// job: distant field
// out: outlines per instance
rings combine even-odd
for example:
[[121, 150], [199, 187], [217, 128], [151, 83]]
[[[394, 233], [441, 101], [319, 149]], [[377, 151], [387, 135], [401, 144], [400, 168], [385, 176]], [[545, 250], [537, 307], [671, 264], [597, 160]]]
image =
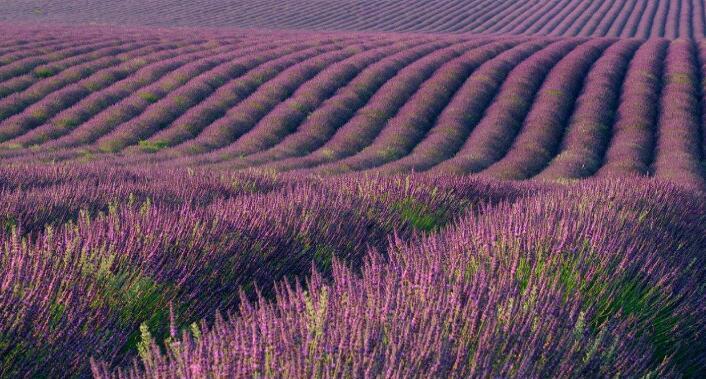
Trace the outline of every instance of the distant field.
[[405, 32], [523, 34], [530, 35], [578, 36], [701, 38], [705, 35], [706, 9], [702, 0], [412, 0], [200, 0], [186, 1], [164, 0], [43, 0], [5, 0], [0, 3], [0, 20], [35, 22], [92, 23], [102, 24], [167, 26], [230, 27], [318, 30], [390, 31]]
[[362, 171], [389, 173], [417, 172], [478, 174], [507, 179], [571, 179], [633, 175], [654, 176], [701, 187], [704, 183], [706, 136], [703, 119], [703, 74], [706, 45], [691, 41], [549, 38], [541, 37], [431, 37], [420, 35], [280, 33], [274, 36], [242, 33], [189, 35], [186, 31], [160, 35], [118, 34], [109, 30], [87, 29], [77, 34], [60, 29], [55, 32], [36, 31], [31, 38], [7, 38], [0, 54], [0, 156], [7, 162], [31, 160], [91, 160], [107, 153], [120, 153], [116, 160], [129, 164], [148, 162], [166, 165], [234, 169], [254, 168], [302, 173], [335, 174]]
[[601, 0], [597, 1], [315, 0], [139, 0], [0, 1], [0, 377], [191, 378], [705, 378], [706, 370], [706, 48], [704, 1]]

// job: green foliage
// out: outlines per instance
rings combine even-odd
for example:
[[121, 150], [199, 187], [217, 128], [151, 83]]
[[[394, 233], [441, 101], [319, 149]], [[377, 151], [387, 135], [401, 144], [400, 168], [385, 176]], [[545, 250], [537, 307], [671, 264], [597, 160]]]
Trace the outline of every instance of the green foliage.
[[519, 261], [518, 266], [516, 272], [516, 279], [518, 283], [521, 292], [524, 292], [528, 285], [531, 273], [531, 267], [528, 261], [522, 256]]
[[138, 353], [142, 360], [146, 362], [151, 362], [152, 360], [150, 348], [154, 341], [148, 327], [144, 322], [140, 326], [140, 340], [137, 346]]
[[80, 151], [78, 161], [83, 162], [87, 162], [92, 160], [96, 158], [96, 157], [90, 150], [84, 149]]
[[401, 152], [397, 149], [393, 147], [389, 146], [378, 151], [378, 155], [382, 158], [388, 160], [393, 160], [400, 157], [401, 156]]
[[690, 85], [696, 82], [690, 73], [683, 72], [676, 72], [668, 75], [666, 80], [668, 84], [686, 85]]
[[154, 142], [146, 140], [141, 140], [143, 141], [139, 141], [138, 145], [141, 150], [148, 153], [154, 153], [170, 145], [165, 141], [154, 141]]
[[307, 114], [310, 113], [306, 106], [295, 101], [290, 101], [286, 103], [289, 107], [303, 114]]
[[155, 103], [159, 98], [157, 95], [150, 92], [142, 92], [137, 95], [137, 96], [142, 99], [150, 103]]
[[401, 201], [396, 203], [392, 206], [397, 209], [400, 213], [401, 218], [411, 224], [415, 229], [427, 232], [431, 232], [439, 229], [447, 222], [446, 218], [443, 212], [438, 210], [434, 210], [411, 197], [408, 197]]
[[20, 149], [24, 147], [22, 144], [16, 143], [2, 143], [4, 144], [0, 145], [0, 149], [7, 150], [15, 150]]
[[57, 73], [56, 72], [55, 70], [49, 67], [38, 67], [33, 70], [33, 75], [34, 73], [35, 77], [42, 78], [48, 78], [53, 76]]
[[[318, 300], [315, 304], [309, 295], [305, 295], [305, 306], [307, 319], [307, 327], [309, 335], [308, 353], [309, 359], [314, 359], [324, 334], [328, 304], [328, 291], [325, 286], [319, 293]], [[314, 362], [313, 372], [309, 374], [318, 374], [323, 363], [324, 363], [321, 358]]]
[[642, 328], [637, 333], [645, 333], [647, 337], [654, 347], [655, 361], [659, 362], [673, 355], [679, 368], [688, 354], [688, 344], [680, 344], [679, 339], [683, 336], [676, 336], [671, 333], [681, 320], [671, 312], [675, 301], [665, 294], [658, 288], [646, 286], [644, 282], [635, 277], [626, 275], [613, 281], [603, 282], [596, 281], [592, 284], [590, 292], [597, 295], [589, 299], [596, 304], [596, 313], [591, 321], [590, 325], [593, 330], [600, 330], [602, 326], [610, 317], [633, 318], [651, 326]]
[[[98, 288], [95, 296], [90, 305], [93, 309], [105, 309], [116, 318], [117, 325], [122, 328], [131, 328], [139, 324], [144, 325], [159, 337], [167, 336], [168, 332], [168, 322], [169, 318], [168, 303], [172, 289], [168, 286], [157, 283], [150, 277], [133, 270], [125, 270], [114, 273], [111, 268], [114, 264], [115, 255], [110, 254], [100, 258], [96, 263], [92, 264], [88, 262], [84, 262], [82, 274], [94, 277]], [[129, 337], [121, 352], [133, 351], [138, 348], [142, 337], [144, 337], [144, 327], [139, 330], [135, 330]]]
[[60, 327], [62, 319], [66, 309], [65, 305], [55, 299], [51, 304], [49, 310], [49, 325], [50, 329], [55, 329]]
[[190, 324], [190, 330], [193, 336], [197, 341], [201, 339], [202, 335], [201, 331], [197, 323], [195, 322], [194, 322]]
[[113, 153], [118, 151], [122, 146], [120, 142], [118, 141], [107, 141], [109, 142], [105, 142], [101, 143], [98, 147], [98, 150], [103, 153]]
[[332, 268], [333, 258], [335, 255], [335, 249], [327, 245], [316, 245], [315, 250], [313, 256], [314, 261], [318, 268], [324, 272], [329, 272]]
[[322, 156], [327, 159], [331, 159], [335, 156], [334, 151], [328, 148], [324, 148], [320, 150]]
[[545, 94], [553, 96], [560, 97], [564, 96], [564, 92], [562, 90], [556, 89], [548, 89], [544, 91]]
[[4, 232], [9, 233], [13, 231], [18, 225], [18, 222], [15, 216], [11, 215], [3, 215], [5, 216], [0, 216], [0, 226]]

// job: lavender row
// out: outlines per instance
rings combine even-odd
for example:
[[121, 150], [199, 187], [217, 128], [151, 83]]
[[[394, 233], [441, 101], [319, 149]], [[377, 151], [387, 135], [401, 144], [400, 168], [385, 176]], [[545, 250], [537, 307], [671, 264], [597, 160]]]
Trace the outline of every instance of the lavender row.
[[50, 142], [46, 145], [53, 148], [74, 146], [93, 142], [119, 125], [141, 114], [152, 105], [193, 79], [205, 72], [220, 66], [228, 67], [230, 59], [248, 55], [255, 51], [266, 52], [270, 49], [277, 49], [279, 45], [275, 42], [270, 44], [257, 44], [247, 47], [242, 50], [228, 51], [213, 55], [207, 54], [186, 64], [142, 88], [138, 93], [123, 99], [98, 113], [86, 122], [73, 129], [71, 133]]
[[559, 152], [541, 172], [536, 177], [553, 179], [566, 178], [570, 179], [583, 178], [590, 176], [599, 169], [612, 134], [611, 127], [614, 122], [627, 71], [633, 55], [640, 45], [638, 41], [630, 40], [617, 42], [606, 50], [587, 75], [584, 89], [576, 101], [575, 108], [567, 125]]
[[649, 168], [652, 163], [658, 110], [654, 105], [659, 103], [662, 83], [663, 62], [669, 43], [663, 40], [654, 40], [645, 43], [637, 50], [630, 64], [625, 80], [626, 85], [621, 96], [613, 129], [612, 136], [603, 160], [603, 164], [597, 173], [598, 176], [646, 175], [650, 173]]
[[337, 160], [354, 154], [369, 144], [385, 125], [387, 121], [395, 115], [402, 105], [406, 103], [445, 61], [459, 56], [467, 50], [484, 45], [487, 41], [481, 39], [456, 44], [440, 49], [429, 55], [407, 66], [401, 70], [378, 90], [363, 107], [358, 109], [355, 115], [339, 128], [328, 141], [308, 156], [287, 161], [277, 166], [286, 165], [287, 169], [300, 168], [308, 168]]
[[564, 132], [564, 126], [569, 120], [577, 97], [584, 85], [586, 75], [593, 66], [594, 62], [602, 55], [604, 50], [611, 45], [613, 41], [601, 39], [595, 39], [581, 45], [568, 54], [551, 70], [533, 102], [531, 109], [527, 115], [520, 130], [506, 154], [483, 171], [484, 175], [496, 176], [506, 179], [526, 179], [533, 176], [544, 168], [556, 153]]
[[[212, 155], [218, 155], [224, 158], [240, 155], [245, 156], [261, 151], [273, 146], [287, 135], [286, 130], [281, 129], [289, 123], [302, 120], [314, 108], [306, 105], [306, 100], [299, 99], [312, 96], [312, 100], [320, 104], [321, 99], [330, 96], [341, 83], [345, 84], [348, 80], [338, 80], [334, 77], [329, 77], [330, 73], [324, 70], [315, 77], [305, 83], [294, 92], [291, 97], [276, 107], [256, 124], [253, 128], [232, 144], [222, 149], [214, 151]], [[324, 92], [318, 96], [315, 92]], [[357, 73], [352, 71], [349, 75]], [[298, 115], [293, 117], [294, 112]], [[336, 67], [331, 66], [334, 70]]]
[[[96, 143], [101, 150], [115, 151], [129, 145], [136, 143], [142, 138], [148, 137], [161, 128], [169, 124], [183, 113], [190, 107], [202, 101], [225, 83], [228, 78], [241, 76], [254, 67], [278, 56], [274, 55], [258, 54], [257, 58], [244, 62], [232, 62], [224, 67], [219, 67], [196, 78], [155, 104], [139, 117], [117, 128], [112, 132], [98, 139]], [[333, 44], [327, 47], [312, 65], [319, 69], [331, 62], [329, 56], [333, 55], [332, 61], [340, 60], [347, 52], [327, 52], [343, 46]], [[303, 63], [296, 66], [299, 70], [306, 70], [307, 64]]]
[[[197, 158], [199, 162], [218, 161], [228, 157], [238, 156], [238, 144], [237, 139], [250, 130], [277, 105], [289, 97], [303, 83], [312, 78], [325, 67], [318, 67], [315, 61], [301, 67], [294, 66], [256, 92], [243, 102], [228, 111], [224, 117], [210, 125], [198, 136], [182, 145], [181, 149], [195, 153], [210, 152]], [[345, 57], [336, 58], [335, 53], [331, 53], [335, 55], [327, 59], [341, 60]], [[236, 144], [229, 146], [225, 144], [236, 140]]]
[[701, 134], [701, 119], [700, 110], [701, 89], [698, 83], [702, 82], [697, 61], [697, 53], [693, 44], [683, 41], [675, 41], [670, 44], [665, 61], [664, 82], [660, 104], [660, 109], [653, 167], [655, 177], [681, 182], [699, 187], [704, 185], [704, 168], [701, 164], [703, 158], [700, 144]]
[[216, 50], [200, 44], [196, 44], [165, 50], [160, 50], [142, 57], [137, 65], [133, 64], [126, 67], [133, 73], [121, 79], [117, 78], [99, 91], [94, 91], [69, 107], [53, 115], [42, 124], [33, 128], [26, 133], [7, 142], [9, 144], [15, 144], [23, 146], [38, 144], [66, 135], [71, 129], [87, 121], [93, 116], [109, 106], [127, 97], [143, 87], [157, 80], [171, 71], [175, 70], [193, 60], [208, 54], [215, 54], [231, 47], [229, 46]]
[[[301, 64], [281, 74], [291, 78], [301, 78], [306, 80], [290, 93], [288, 97], [281, 96], [271, 97], [272, 100], [282, 100], [236, 141], [228, 146], [228, 154], [248, 155], [272, 147], [288, 135], [312, 112], [326, 99], [347, 83], [369, 64], [400, 50], [401, 43], [390, 47], [386, 43], [385, 47], [368, 46], [342, 60], [338, 58], [322, 70], [318, 71], [310, 71], [307, 63]], [[311, 62], [311, 67], [323, 66], [323, 63]], [[292, 88], [295, 86], [283, 84], [287, 87]]]
[[124, 78], [131, 74], [141, 63], [140, 58], [164, 50], [171, 49], [177, 46], [170, 44], [165, 44], [153, 46], [144, 46], [140, 44], [128, 45], [96, 52], [99, 58], [92, 62], [73, 66], [52, 77], [42, 81], [30, 87], [25, 91], [15, 94], [0, 101], [0, 112], [4, 112], [4, 118], [0, 124], [0, 138], [4, 141], [16, 137], [41, 124], [51, 116], [70, 106], [94, 91], [100, 91], [107, 85], [119, 79]]
[[[475, 0], [390, 0], [382, 2], [371, 0], [352, 1], [348, 0], [321, 2], [316, 0], [278, 1], [246, 0], [226, 5], [217, 0], [201, 0], [178, 6], [171, 0], [143, 3], [133, 0], [127, 2], [98, 4], [78, 0], [67, 0], [63, 3], [45, 4], [38, 8], [26, 2], [21, 4], [8, 3], [0, 6], [0, 17], [7, 21], [28, 21], [35, 24], [40, 20], [53, 24], [81, 24], [96, 23], [118, 25], [146, 25], [162, 27], [187, 26], [208, 26], [220, 33], [227, 33], [227, 28], [280, 30], [363, 31], [500, 34], [528, 35], [637, 37], [642, 39], [659, 37], [699, 39], [705, 37], [703, 0], [540, 0], [519, 2], [510, 0], [485, 1]], [[11, 36], [32, 31], [32, 26], [24, 26], [18, 30], [5, 26]], [[110, 27], [95, 26], [83, 33], [89, 35]], [[54, 26], [62, 38], [67, 34], [65, 27]], [[39, 10], [47, 10], [44, 15], [33, 14]], [[216, 28], [225, 27], [226, 32]], [[138, 33], [140, 28], [131, 32]]]

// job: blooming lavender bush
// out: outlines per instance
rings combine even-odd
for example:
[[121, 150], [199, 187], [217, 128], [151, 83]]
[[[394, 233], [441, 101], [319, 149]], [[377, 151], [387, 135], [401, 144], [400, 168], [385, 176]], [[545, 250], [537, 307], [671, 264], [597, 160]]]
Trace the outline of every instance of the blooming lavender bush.
[[[668, 184], [627, 181], [588, 183], [565, 189], [559, 189], [484, 208], [481, 213], [464, 218], [451, 229], [415, 243], [393, 240], [384, 258], [375, 249], [369, 253], [361, 277], [342, 264], [334, 264], [333, 282], [328, 282], [315, 272], [305, 288], [297, 284], [281, 284], [274, 303], [262, 298], [255, 303], [242, 303], [238, 312], [209, 326], [202, 323], [197, 333], [185, 330], [176, 343], [170, 341], [163, 352], [152, 340], [140, 363], [127, 371], [110, 372], [108, 367], [95, 362], [94, 374], [100, 377], [259, 375], [272, 376], [509, 376], [522, 377], [620, 375], [694, 376], [705, 371], [703, 325], [704, 269], [698, 262], [705, 250], [703, 199]], [[689, 204], [691, 210], [687, 215], [676, 204]]]

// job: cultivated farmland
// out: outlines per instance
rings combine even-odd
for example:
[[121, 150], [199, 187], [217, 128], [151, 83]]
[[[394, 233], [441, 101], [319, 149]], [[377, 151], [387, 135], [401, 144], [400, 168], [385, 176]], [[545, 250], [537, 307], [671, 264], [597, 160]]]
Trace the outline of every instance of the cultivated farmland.
[[0, 10], [0, 377], [194, 378], [223, 377], [392, 377], [704, 377], [706, 372], [706, 77], [705, 3], [701, 0], [359, 1], [123, 1], [77, 0], [36, 2], [8, 0]]
[[675, 38], [702, 38], [705, 34], [706, 8], [702, 0], [415, 0], [198, 0], [186, 2], [171, 0], [123, 0], [119, 1], [101, 0], [5, 0], [0, 6], [0, 21], [47, 22], [94, 24], [146, 25], [165, 27], [183, 26], [200, 27], [226, 27], [329, 31], [343, 30], [360, 31], [503, 34], [571, 36], [633, 37], [643, 39], [658, 37]]

